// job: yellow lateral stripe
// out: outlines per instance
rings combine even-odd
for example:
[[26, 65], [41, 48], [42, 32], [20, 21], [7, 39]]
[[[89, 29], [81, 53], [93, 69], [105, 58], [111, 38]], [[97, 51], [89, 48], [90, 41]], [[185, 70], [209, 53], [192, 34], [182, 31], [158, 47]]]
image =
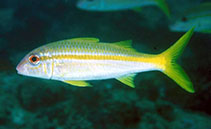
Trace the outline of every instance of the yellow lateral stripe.
[[127, 56], [123, 56], [107, 55], [55, 55], [51, 57], [44, 57], [44, 59], [52, 59], [50, 58], [55, 59], [71, 59], [88, 60], [111, 60], [128, 61], [140, 62], [149, 63], [153, 63], [163, 66], [164, 64], [165, 59], [160, 56], [150, 55], [145, 55], [145, 57], [137, 57]]

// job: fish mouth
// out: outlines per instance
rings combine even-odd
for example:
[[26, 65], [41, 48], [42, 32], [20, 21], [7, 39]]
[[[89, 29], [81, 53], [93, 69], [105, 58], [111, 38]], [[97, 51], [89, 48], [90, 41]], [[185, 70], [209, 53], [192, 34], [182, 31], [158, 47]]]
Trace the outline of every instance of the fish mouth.
[[20, 65], [19, 63], [16, 67], [16, 70], [19, 75], [20, 71], [19, 73], [20, 70]]
[[19, 68], [21, 67], [19, 66], [16, 67], [17, 73], [18, 74], [24, 76], [30, 76], [28, 75], [23, 71]]
[[22, 64], [24, 64], [20, 62], [16, 67], [16, 70], [18, 74], [23, 75], [25, 75], [23, 73], [23, 69]]
[[16, 67], [17, 72], [18, 74], [22, 74], [23, 76], [23, 73], [25, 70], [24, 66], [26, 63], [27, 62], [25, 58], [23, 58], [18, 64]]
[[23, 75], [25, 75], [18, 69], [20, 68], [16, 67], [16, 70], [18, 74]]

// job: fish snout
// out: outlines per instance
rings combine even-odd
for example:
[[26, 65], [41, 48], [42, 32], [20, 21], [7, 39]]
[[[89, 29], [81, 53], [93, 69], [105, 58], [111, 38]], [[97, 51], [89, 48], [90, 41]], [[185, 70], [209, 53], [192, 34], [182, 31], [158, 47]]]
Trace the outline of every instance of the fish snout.
[[19, 74], [23, 74], [25, 72], [24, 63], [21, 61], [16, 67], [17, 73]]
[[21, 69], [21, 64], [19, 63], [16, 68], [17, 72], [20, 73]]

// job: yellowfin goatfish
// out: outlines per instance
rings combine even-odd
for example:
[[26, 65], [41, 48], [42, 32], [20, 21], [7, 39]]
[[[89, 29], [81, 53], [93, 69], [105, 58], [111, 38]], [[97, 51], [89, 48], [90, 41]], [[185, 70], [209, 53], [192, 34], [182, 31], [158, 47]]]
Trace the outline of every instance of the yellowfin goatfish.
[[195, 26], [195, 31], [198, 32], [207, 33], [211, 33], [211, 2], [207, 3], [204, 3], [199, 6], [188, 10], [181, 16], [176, 20], [174, 24], [170, 25], [170, 29], [173, 31], [180, 32], [185, 32], [194, 26]]
[[25, 56], [16, 68], [19, 74], [29, 76], [62, 81], [73, 85], [82, 87], [91, 86], [87, 81], [90, 80], [96, 80], [109, 79], [114, 78], [127, 85], [134, 88], [135, 86], [133, 81], [136, 74], [140, 72], [151, 71], [157, 70], [162, 72], [168, 76], [176, 82], [180, 86], [189, 92], [193, 93], [194, 91], [193, 86], [189, 78], [180, 66], [176, 62], [177, 58], [181, 55], [185, 47], [189, 41], [193, 33], [193, 29], [191, 29], [178, 40], [175, 44], [165, 51], [160, 54], [155, 55], [153, 54], [146, 54], [137, 52], [136, 50], [132, 48], [130, 40], [113, 43], [109, 43], [99, 42], [99, 39], [93, 38], [77, 38], [66, 40], [59, 41], [48, 44], [35, 49]]
[[84, 10], [93, 11], [113, 11], [126, 10], [131, 9], [137, 11], [141, 10], [138, 8], [146, 6], [156, 5], [169, 17], [170, 17], [170, 13], [167, 5], [165, 1], [166, 0], [79, 0], [77, 4], [77, 7]]

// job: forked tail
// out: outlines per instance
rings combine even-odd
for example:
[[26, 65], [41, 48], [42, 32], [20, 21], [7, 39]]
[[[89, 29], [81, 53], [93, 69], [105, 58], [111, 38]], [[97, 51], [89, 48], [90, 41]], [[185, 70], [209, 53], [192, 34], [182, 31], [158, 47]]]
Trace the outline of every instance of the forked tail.
[[177, 59], [179, 58], [183, 51], [190, 39], [193, 33], [194, 29], [194, 27], [187, 32], [173, 45], [165, 51], [159, 55], [164, 61], [159, 65], [163, 65], [161, 67], [163, 73], [164, 73], [169, 77], [174, 80], [177, 84], [187, 91], [191, 93], [193, 93], [195, 92], [191, 81], [190, 80], [188, 76], [184, 71], [181, 66], [179, 66], [176, 62]]

